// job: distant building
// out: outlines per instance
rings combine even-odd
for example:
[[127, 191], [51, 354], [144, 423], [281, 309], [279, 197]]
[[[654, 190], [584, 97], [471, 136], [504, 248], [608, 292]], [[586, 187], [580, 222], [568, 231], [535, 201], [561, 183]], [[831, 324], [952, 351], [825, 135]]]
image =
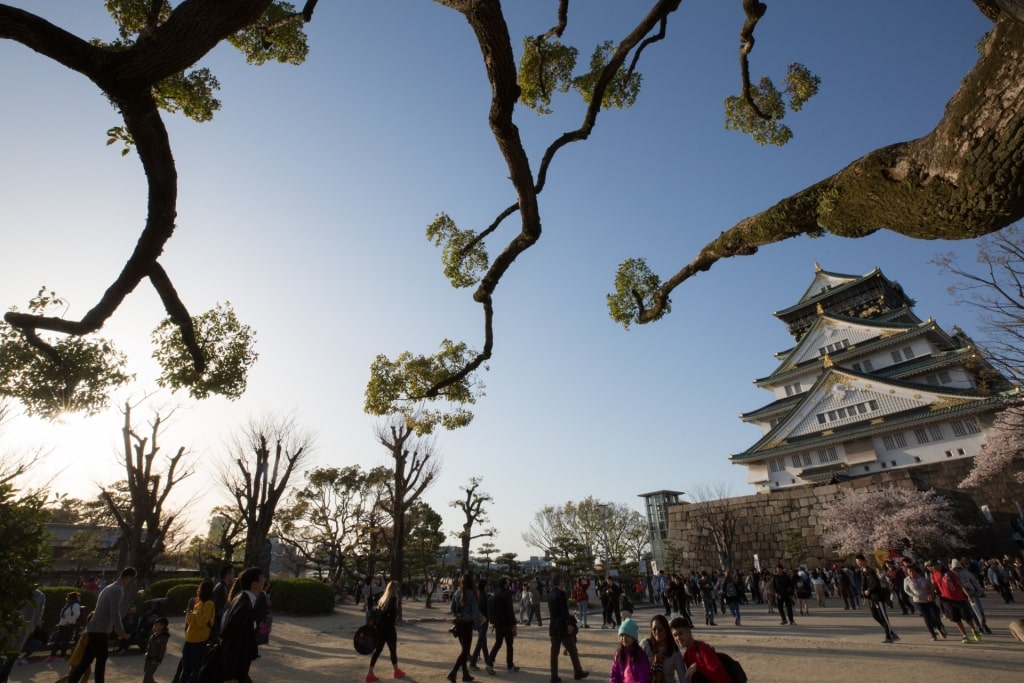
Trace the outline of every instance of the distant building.
[[761, 493], [802, 485], [827, 483], [883, 471], [975, 456], [983, 445], [985, 431], [1006, 398], [1017, 391], [984, 359], [972, 341], [958, 328], [947, 334], [931, 319], [923, 321], [912, 312], [914, 303], [897, 283], [886, 278], [877, 268], [862, 276], [826, 272], [816, 264], [813, 281], [796, 304], [774, 314], [787, 325], [796, 343], [792, 348], [774, 354], [780, 363], [771, 374], [754, 382], [774, 395], [772, 402], [742, 415], [741, 420], [761, 427], [763, 438], [729, 459], [747, 468], [749, 482]]
[[668, 536], [668, 506], [679, 503], [683, 492], [666, 490], [662, 490], [638, 495], [644, 499], [651, 541], [651, 553], [654, 564], [651, 573], [656, 573], [666, 567], [665, 547]]
[[[117, 571], [119, 559], [123, 552], [123, 537], [119, 528], [80, 524], [48, 523], [46, 527], [49, 545], [53, 554], [52, 572], [59, 574], [79, 572], [90, 574], [102, 574]], [[78, 544], [88, 540], [90, 547], [84, 548]], [[90, 558], [88, 561], [81, 558]]]

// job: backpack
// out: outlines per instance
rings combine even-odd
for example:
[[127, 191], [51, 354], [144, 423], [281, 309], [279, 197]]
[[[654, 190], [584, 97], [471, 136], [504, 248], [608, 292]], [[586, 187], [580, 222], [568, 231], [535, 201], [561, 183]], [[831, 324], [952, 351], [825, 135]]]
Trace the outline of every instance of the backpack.
[[91, 612], [91, 610], [84, 605], [80, 604], [80, 614], [75, 623], [75, 627], [80, 628], [85, 627], [88, 623]]
[[732, 683], [747, 683], [748, 679], [746, 674], [739, 662], [727, 654], [720, 652], [716, 652], [717, 655]]

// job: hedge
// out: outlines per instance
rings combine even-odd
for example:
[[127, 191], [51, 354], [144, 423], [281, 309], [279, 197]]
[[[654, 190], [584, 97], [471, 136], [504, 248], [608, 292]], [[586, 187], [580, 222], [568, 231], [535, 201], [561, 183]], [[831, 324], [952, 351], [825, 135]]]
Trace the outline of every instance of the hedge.
[[145, 599], [162, 598], [167, 596], [170, 589], [175, 586], [184, 585], [189, 585], [193, 586], [193, 592], [203, 579], [193, 576], [191, 577], [181, 577], [166, 579], [155, 581], [147, 585], [145, 589]]
[[193, 580], [189, 583], [181, 582], [167, 590], [165, 596], [168, 602], [165, 606], [165, 610], [185, 611], [190, 601], [196, 594], [201, 581], [197, 580]]
[[313, 579], [301, 578], [275, 580], [271, 587], [271, 604], [273, 611], [298, 615], [330, 614], [334, 611], [335, 603], [334, 589], [330, 585]]

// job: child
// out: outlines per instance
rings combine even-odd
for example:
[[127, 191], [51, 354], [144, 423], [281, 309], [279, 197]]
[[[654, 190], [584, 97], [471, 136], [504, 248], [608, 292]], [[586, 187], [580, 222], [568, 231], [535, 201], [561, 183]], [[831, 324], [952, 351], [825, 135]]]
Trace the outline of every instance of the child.
[[154, 674], [164, 657], [169, 639], [168, 627], [169, 623], [167, 617], [160, 617], [153, 623], [152, 632], [146, 648], [143, 683], [154, 683]]
[[635, 621], [627, 617], [622, 620], [618, 630], [620, 645], [615, 655], [610, 674], [610, 683], [651, 683], [651, 667], [647, 656], [638, 642], [639, 629]]

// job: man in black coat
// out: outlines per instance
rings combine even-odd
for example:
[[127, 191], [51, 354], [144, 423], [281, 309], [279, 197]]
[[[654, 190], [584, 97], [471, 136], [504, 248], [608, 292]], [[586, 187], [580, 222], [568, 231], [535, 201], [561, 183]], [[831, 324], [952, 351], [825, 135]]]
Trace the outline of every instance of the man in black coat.
[[781, 624], [786, 625], [788, 620], [788, 624], [793, 625], [794, 623], [792, 605], [793, 605], [794, 587], [791, 577], [785, 572], [784, 568], [781, 564], [777, 565], [775, 573], [772, 578], [772, 587], [776, 597], [777, 608], [781, 618]]
[[265, 581], [262, 571], [257, 567], [252, 567], [243, 571], [238, 579], [237, 593], [230, 603], [221, 634], [222, 652], [221, 670], [223, 677], [217, 680], [226, 681], [239, 681], [239, 683], [252, 683], [248, 673], [252, 661], [258, 656], [258, 648], [256, 640], [254, 610], [258, 595], [262, 593]]
[[490, 596], [487, 606], [487, 613], [491, 624], [494, 628], [495, 636], [495, 642], [487, 658], [490, 663], [487, 668], [488, 674], [494, 674], [493, 666], [496, 661], [495, 658], [503, 643], [506, 645], [506, 656], [507, 668], [509, 672], [519, 671], [519, 667], [514, 664], [514, 648], [513, 643], [517, 630], [517, 624], [513, 597], [508, 587], [508, 579], [500, 578], [498, 586], [498, 590]]
[[558, 659], [561, 649], [565, 648], [571, 659], [574, 671], [574, 679], [579, 680], [587, 677], [589, 672], [582, 670], [577, 649], [575, 636], [577, 628], [575, 619], [568, 610], [567, 593], [563, 590], [561, 577], [556, 576], [551, 579], [552, 587], [548, 599], [549, 613], [550, 659], [551, 679], [552, 683], [561, 683], [558, 674]]

